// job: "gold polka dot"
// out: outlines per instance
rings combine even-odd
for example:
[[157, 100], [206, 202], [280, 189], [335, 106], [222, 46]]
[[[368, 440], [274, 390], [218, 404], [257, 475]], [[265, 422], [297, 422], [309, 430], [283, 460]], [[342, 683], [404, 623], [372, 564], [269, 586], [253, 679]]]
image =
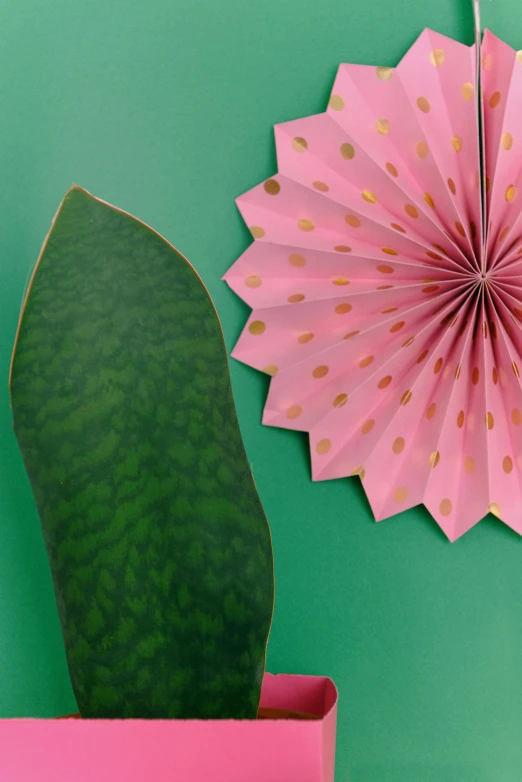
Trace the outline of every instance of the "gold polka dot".
[[403, 437], [399, 437], [394, 440], [394, 441], [392, 445], [392, 452], [398, 455], [404, 450], [405, 445], [405, 441]]
[[290, 296], [289, 296], [287, 300], [290, 303], [297, 303], [302, 302], [305, 298], [304, 294], [294, 294]]
[[374, 360], [374, 356], [373, 355], [369, 355], [362, 359], [359, 363], [359, 367], [361, 368], [365, 368], [369, 366], [373, 361]]
[[425, 193], [424, 196], [424, 198], [426, 202], [430, 207], [434, 209], [435, 208], [435, 204], [433, 199], [431, 195], [429, 193]]
[[249, 332], [253, 335], [261, 335], [266, 331], [266, 325], [263, 321], [257, 320], [251, 322], [249, 326]]
[[346, 340], [352, 339], [360, 333], [359, 330], [354, 330], [344, 335], [343, 339]]
[[344, 219], [346, 223], [350, 226], [354, 228], [359, 228], [361, 224], [361, 222], [359, 218], [358, 217], [354, 215], [348, 214], [349, 215], [345, 215]]
[[511, 413], [511, 417], [512, 421], [515, 426], [519, 426], [522, 425], [522, 414], [521, 410], [517, 408], [513, 408], [512, 412]]
[[314, 337], [314, 333], [310, 332], [306, 332], [298, 336], [297, 340], [299, 344], [305, 344], [311, 341]]
[[378, 388], [381, 390], [385, 389], [390, 384], [392, 380], [392, 376], [389, 375], [384, 377], [380, 380], [378, 384]]
[[501, 94], [499, 91], [495, 91], [491, 96], [489, 100], [489, 105], [492, 109], [496, 107], [497, 107], [500, 102], [501, 98]]
[[262, 279], [258, 276], [254, 275], [250, 275], [252, 276], [247, 277], [244, 282], [246, 287], [253, 288], [257, 288], [261, 286], [262, 284]]
[[510, 185], [506, 190], [505, 194], [505, 198], [507, 202], [511, 202], [515, 197], [517, 190], [517, 189], [514, 185]]
[[288, 419], [292, 420], [297, 418], [301, 415], [303, 411], [301, 406], [299, 405], [293, 405], [287, 409], [285, 414], [287, 418]]
[[455, 224], [455, 227], [458, 233], [463, 237], [467, 236], [466, 235], [465, 230], [461, 222], [457, 221]]
[[321, 181], [314, 181], [312, 184], [315, 189], [321, 192], [328, 192], [329, 190], [329, 186], [325, 183]]
[[264, 182], [264, 189], [268, 194], [273, 195], [277, 195], [280, 191], [281, 187], [278, 181], [274, 179], [270, 179]]
[[406, 486], [401, 486], [396, 489], [393, 496], [394, 502], [397, 504], [403, 504], [407, 500], [408, 494], [408, 490]]
[[435, 374], [438, 374], [442, 368], [443, 364], [443, 358], [439, 357], [435, 363], [434, 368], [433, 370]]
[[345, 103], [342, 97], [338, 95], [332, 95], [329, 102], [329, 106], [336, 111], [340, 111], [344, 109]]
[[335, 308], [335, 312], [338, 314], [345, 314], [349, 313], [352, 309], [352, 305], [348, 303], [344, 303], [337, 305]]
[[408, 404], [412, 397], [412, 393], [411, 390], [406, 390], [403, 394], [400, 401], [401, 406], [404, 406]]
[[419, 141], [416, 146], [416, 150], [417, 156], [421, 159], [426, 159], [429, 154], [429, 148], [427, 143], [423, 141]]
[[388, 119], [384, 118], [380, 118], [375, 122], [375, 127], [378, 132], [383, 135], [387, 135], [390, 131], [390, 123]]
[[416, 102], [419, 109], [424, 113], [429, 113], [430, 111], [430, 104], [428, 100], [424, 97], [418, 97]]
[[377, 77], [380, 81], [385, 82], [389, 81], [392, 77], [393, 73], [393, 68], [380, 66], [376, 68], [376, 73]]
[[488, 430], [492, 430], [494, 426], [494, 417], [492, 413], [491, 412], [487, 412], [485, 418], [486, 427]]
[[375, 423], [374, 419], [367, 419], [369, 420], [365, 421], [361, 429], [362, 434], [368, 434], [373, 428]]
[[458, 136], [459, 135], [454, 135], [452, 139], [452, 145], [454, 149], [457, 153], [461, 151], [463, 146], [463, 142], [462, 137]]
[[308, 219], [300, 219], [297, 224], [299, 229], [303, 231], [309, 232], [314, 230], [315, 226], [312, 220]]
[[430, 54], [430, 61], [433, 66], [438, 67], [444, 64], [445, 60], [445, 54], [443, 50], [439, 48], [435, 48]]
[[395, 286], [391, 285], [381, 285], [376, 288], [376, 290], [386, 290], [391, 289]]
[[503, 243], [505, 240], [510, 231], [510, 227], [506, 226], [501, 232], [498, 239], [499, 243]]
[[406, 233], [406, 229], [405, 229], [400, 225], [396, 223], [391, 223], [391, 227], [395, 230], [401, 233]]
[[518, 379], [520, 376], [520, 374], [518, 366], [516, 362], [514, 361], [512, 361], [512, 368], [513, 372]]
[[474, 472], [475, 468], [475, 459], [471, 456], [466, 456], [463, 463], [464, 470], [467, 474], [471, 474]]
[[335, 285], [341, 286], [348, 285], [350, 281], [349, 280], [349, 279], [345, 277], [340, 276], [333, 279], [332, 282]]
[[327, 437], [323, 439], [319, 440], [316, 446], [316, 451], [319, 455], [323, 455], [329, 452], [331, 445], [331, 441]]
[[378, 269], [376, 270], [383, 274], [390, 274], [394, 272], [394, 268], [391, 266], [384, 264], [379, 264], [376, 268]]
[[415, 206], [411, 204], [405, 204], [404, 208], [409, 217], [414, 218], [414, 219], [418, 218], [419, 213]]
[[522, 63], [522, 50], [518, 50], [520, 51], [517, 51], [516, 56], [519, 63]]
[[441, 260], [443, 259], [441, 255], [432, 251], [427, 251], [426, 254], [428, 257], [434, 260]]
[[387, 162], [385, 167], [389, 174], [393, 176], [393, 177], [397, 177], [398, 175], [398, 171], [396, 167], [390, 162]]
[[438, 288], [441, 286], [435, 285], [431, 285], [427, 286], [422, 289], [422, 293], [426, 294], [430, 294], [435, 292], [440, 289]]
[[275, 365], [269, 365], [265, 367], [264, 366], [263, 372], [273, 377], [274, 376], [276, 375], [278, 371], [278, 367]]
[[346, 393], [342, 393], [338, 395], [334, 399], [333, 403], [333, 407], [338, 408], [339, 408], [345, 405], [348, 397]]
[[512, 148], [513, 142], [513, 138], [512, 134], [508, 132], [504, 132], [502, 135], [502, 145], [505, 150], [508, 151]]
[[462, 85], [461, 90], [461, 94], [464, 100], [468, 101], [472, 99], [474, 94], [474, 86], [471, 82], [467, 82]]
[[364, 190], [361, 194], [362, 197], [366, 202], [374, 204], [377, 203], [377, 199], [376, 195], [372, 192], [368, 190]]
[[424, 350], [423, 350], [416, 360], [416, 363], [422, 363], [427, 356], [430, 350], [426, 349]]
[[498, 372], [496, 367], [494, 367], [492, 371], [492, 378], [494, 385], [497, 385], [498, 383]]
[[500, 519], [501, 517], [501, 513], [499, 505], [496, 503], [490, 503], [488, 507], [488, 512]]
[[447, 182], [449, 190], [450, 190], [453, 195], [456, 195], [456, 186], [453, 180], [454, 179], [448, 178]]
[[295, 137], [292, 141], [292, 146], [294, 151], [302, 153], [306, 151], [308, 147], [307, 141], [301, 137]]
[[353, 145], [349, 143], [345, 142], [340, 147], [340, 153], [342, 157], [346, 160], [350, 160], [354, 158], [355, 152]]
[[349, 477], [360, 476], [365, 473], [365, 469], [361, 466], [357, 466], [351, 472]]
[[346, 253], [352, 252], [352, 248], [346, 245], [336, 245], [334, 248], [335, 252]]
[[402, 344], [403, 349], [404, 348], [409, 347], [414, 341], [415, 337], [412, 337]]
[[484, 70], [491, 70], [493, 63], [493, 59], [491, 54], [488, 53], [484, 55], [483, 60], [483, 66]]
[[511, 457], [509, 456], [505, 456], [502, 464], [504, 472], [507, 474], [511, 473], [513, 468], [513, 462]]
[[448, 516], [451, 514], [452, 510], [452, 504], [450, 499], [446, 498], [445, 498], [440, 502], [439, 509], [440, 513], [444, 516]]
[[329, 370], [328, 366], [324, 365], [320, 365], [313, 370], [312, 375], [314, 378], [319, 379], [324, 377], [328, 374]]
[[463, 410], [461, 410], [458, 415], [457, 418], [457, 424], [458, 428], [462, 428], [464, 424], [465, 418], [465, 414]]
[[389, 307], [382, 310], [381, 313], [384, 314], [388, 314], [394, 312], [398, 310], [398, 307], [392, 306], [394, 307]]
[[473, 385], [477, 385], [479, 381], [480, 374], [478, 366], [473, 369], [472, 376], [472, 381]]
[[399, 331], [404, 327], [405, 323], [404, 321], [402, 321], [395, 323], [390, 329], [390, 333], [395, 333]]
[[438, 464], [440, 460], [440, 455], [439, 451], [436, 450], [431, 453], [429, 459], [429, 463], [432, 468], [435, 468]]
[[292, 265], [296, 267], [300, 267], [305, 265], [306, 264], [306, 260], [304, 256], [300, 254], [291, 254], [288, 259], [288, 262]]
[[264, 237], [265, 235], [265, 231], [262, 227], [258, 226], [251, 226], [250, 229], [249, 229], [252, 235], [255, 239]]
[[436, 403], [431, 403], [428, 408], [426, 414], [427, 419], [430, 420], [435, 416], [436, 410]]

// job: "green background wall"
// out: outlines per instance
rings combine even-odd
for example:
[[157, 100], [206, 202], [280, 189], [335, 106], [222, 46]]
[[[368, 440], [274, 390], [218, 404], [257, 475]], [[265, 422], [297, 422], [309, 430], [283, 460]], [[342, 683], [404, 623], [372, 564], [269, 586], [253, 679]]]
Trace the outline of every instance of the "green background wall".
[[[74, 709], [39, 522], [11, 428], [7, 383], [8, 365], [24, 284], [61, 196], [73, 181], [149, 222], [179, 248], [200, 271], [215, 300], [231, 348], [246, 317], [246, 308], [219, 279], [250, 241], [232, 199], [276, 170], [271, 124], [324, 110], [337, 65], [342, 61], [394, 65], [425, 25], [470, 44], [472, 40], [471, 0], [373, 0], [258, 0], [87, 0], [0, 0], [0, 393], [0, 716], [50, 716]], [[520, 782], [522, 775], [522, 541], [491, 517], [451, 546], [425, 511], [418, 508], [376, 526], [357, 479], [311, 484], [305, 436], [259, 425], [268, 378], [232, 361], [233, 382], [242, 429], [254, 475], [272, 527], [276, 561], [277, 604], [269, 651], [269, 670], [329, 674], [339, 685], [338, 780], [357, 782]], [[522, 22], [518, 0], [496, 0], [483, 5], [484, 22], [516, 48], [522, 47]]]

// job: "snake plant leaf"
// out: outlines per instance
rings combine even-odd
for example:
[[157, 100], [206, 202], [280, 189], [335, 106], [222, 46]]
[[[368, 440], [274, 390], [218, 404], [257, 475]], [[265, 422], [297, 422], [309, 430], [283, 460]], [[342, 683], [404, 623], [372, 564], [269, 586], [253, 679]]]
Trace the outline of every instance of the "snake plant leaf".
[[85, 717], [126, 718], [249, 718], [256, 717], [273, 606], [273, 565], [270, 532], [248, 465], [235, 411], [221, 325], [206, 288], [190, 263], [150, 227], [75, 186], [65, 196], [37, 262], [24, 303], [12, 360], [10, 385], [14, 427], [39, 512], [52, 573], [71, 679], [81, 714]]

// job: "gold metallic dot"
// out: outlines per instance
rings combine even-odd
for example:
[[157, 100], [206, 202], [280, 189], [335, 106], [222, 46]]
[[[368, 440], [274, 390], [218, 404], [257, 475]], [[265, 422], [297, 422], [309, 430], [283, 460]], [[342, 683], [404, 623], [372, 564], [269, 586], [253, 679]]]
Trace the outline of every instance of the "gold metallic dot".
[[374, 204], [377, 203], [377, 199], [376, 195], [372, 192], [368, 190], [364, 190], [361, 194], [362, 197], [366, 202]]
[[378, 132], [383, 135], [387, 135], [390, 131], [390, 123], [388, 119], [384, 118], [380, 118], [375, 122], [375, 127]]
[[430, 420], [433, 418], [436, 412], [436, 403], [431, 403], [428, 408], [426, 414], [427, 419]]
[[376, 74], [378, 79], [383, 82], [387, 82], [392, 78], [393, 74], [393, 68], [380, 66], [376, 68]]
[[273, 377], [274, 376], [276, 375], [278, 371], [278, 367], [275, 365], [269, 365], [265, 367], [264, 366], [263, 372]]
[[246, 287], [253, 288], [257, 288], [261, 286], [262, 284], [262, 279], [258, 276], [254, 275], [250, 275], [252, 276], [247, 277], [244, 282]]
[[431, 195], [429, 193], [425, 193], [424, 196], [424, 198], [426, 202], [430, 207], [434, 209], [435, 208], [435, 204], [433, 199]]
[[374, 419], [369, 419], [364, 422], [364, 423], [361, 429], [362, 434], [368, 434], [373, 428], [375, 423]]
[[440, 460], [440, 455], [439, 451], [436, 450], [431, 453], [429, 459], [429, 463], [432, 468], [435, 468], [438, 464]]
[[508, 132], [504, 132], [502, 135], [502, 140], [501, 138], [503, 148], [507, 151], [508, 151], [512, 148], [513, 142], [513, 138], [512, 134]]
[[467, 82], [462, 85], [461, 90], [461, 94], [464, 100], [468, 101], [472, 99], [474, 94], [474, 86], [471, 82]]
[[297, 340], [299, 344], [305, 344], [311, 341], [314, 337], [314, 333], [310, 332], [306, 332], [298, 336]]
[[466, 235], [465, 230], [461, 222], [457, 221], [455, 224], [455, 227], [458, 233], [463, 237], [467, 236]]
[[456, 186], [453, 180], [454, 179], [448, 178], [447, 182], [449, 190], [450, 190], [453, 195], [456, 195]]
[[338, 408], [339, 408], [345, 405], [348, 397], [346, 393], [342, 393], [338, 395], [334, 399], [333, 403], [333, 407]]
[[334, 248], [335, 252], [346, 253], [352, 252], [352, 248], [346, 245], [336, 245]]
[[387, 247], [383, 247], [382, 249], [381, 247], [382, 252], [388, 255], [395, 256], [399, 255], [398, 254], [398, 252], [392, 248]]
[[519, 369], [517, 363], [514, 361], [512, 361], [512, 368], [515, 375], [518, 379], [520, 376]]
[[264, 182], [264, 189], [268, 194], [273, 195], [277, 195], [280, 191], [281, 187], [278, 181], [274, 179], [270, 179]]
[[261, 335], [266, 331], [266, 325], [263, 321], [257, 320], [251, 322], [249, 326], [249, 332], [253, 335]]
[[390, 384], [392, 380], [392, 376], [389, 375], [384, 377], [380, 380], [378, 384], [378, 388], [381, 390], [385, 389]]
[[461, 151], [463, 146], [463, 142], [462, 137], [458, 136], [459, 135], [454, 135], [452, 139], [452, 145], [454, 149], [457, 153]]
[[488, 430], [492, 430], [494, 426], [494, 417], [492, 413], [491, 412], [487, 412], [485, 418], [486, 427]]
[[353, 145], [349, 143], [345, 142], [340, 147], [340, 153], [342, 157], [346, 160], [350, 160], [354, 158], [355, 152]]
[[475, 459], [471, 456], [466, 456], [463, 463], [464, 470], [467, 474], [471, 474], [474, 472], [475, 468]]
[[390, 274], [394, 272], [394, 268], [393, 267], [386, 264], [379, 264], [376, 268], [378, 269], [376, 270], [383, 274]]
[[345, 314], [349, 313], [352, 309], [352, 305], [348, 303], [344, 303], [337, 305], [335, 308], [335, 312], [338, 314]]
[[303, 411], [301, 406], [299, 405], [293, 405], [287, 409], [285, 414], [287, 418], [287, 419], [292, 420], [297, 418], [301, 415]]
[[306, 260], [304, 256], [300, 254], [291, 254], [288, 259], [288, 262], [292, 265], [296, 267], [300, 267], [305, 265], [306, 264]]
[[438, 374], [442, 368], [443, 364], [443, 358], [439, 357], [435, 363], [434, 368], [433, 370], [435, 374]]
[[338, 95], [332, 95], [329, 102], [329, 106], [336, 111], [340, 111], [344, 109], [345, 103], [342, 97]]
[[321, 181], [314, 181], [312, 184], [315, 189], [321, 192], [328, 192], [329, 190], [329, 186], [325, 183]]
[[488, 507], [488, 512], [500, 519], [501, 517], [501, 513], [499, 505], [496, 503], [490, 503]]
[[491, 96], [489, 100], [489, 105], [492, 109], [496, 107], [497, 107], [501, 100], [501, 94], [499, 91], [495, 91]]
[[407, 500], [408, 494], [408, 490], [406, 486], [401, 486], [396, 489], [393, 496], [394, 502], [397, 504], [403, 504]]
[[413, 218], [414, 219], [418, 218], [419, 214], [417, 208], [412, 204], [407, 203], [404, 207], [405, 211], [409, 217]]
[[496, 367], [493, 367], [492, 372], [492, 378], [494, 385], [497, 385], [498, 383], [498, 372]]
[[394, 440], [394, 441], [392, 445], [392, 452], [398, 455], [404, 450], [405, 445], [405, 441], [403, 437], [399, 437]]
[[491, 70], [493, 63], [493, 59], [491, 54], [488, 53], [484, 55], [483, 60], [483, 66], [484, 70], [488, 71]]
[[503, 460], [503, 468], [504, 472], [508, 474], [512, 472], [513, 466], [513, 462], [511, 457], [509, 456], [505, 456]]
[[391, 289], [395, 286], [391, 285], [381, 285], [376, 288], [376, 290], [386, 290]]
[[477, 385], [479, 381], [480, 375], [479, 369], [480, 368], [476, 367], [473, 369], [472, 376], [472, 381], [473, 385]]
[[429, 154], [429, 148], [427, 143], [423, 141], [419, 141], [416, 146], [416, 150], [417, 156], [421, 159], [426, 159]]
[[308, 219], [300, 219], [297, 224], [299, 229], [303, 231], [309, 232], [314, 230], [315, 226], [312, 220]]
[[415, 337], [412, 337], [402, 344], [403, 349], [404, 348], [409, 347], [414, 341]]
[[428, 100], [424, 97], [418, 97], [416, 102], [419, 109], [424, 113], [429, 113], [430, 111], [430, 104]]
[[520, 51], [517, 51], [516, 56], [519, 63], [522, 63], [522, 50], [518, 50]]
[[295, 137], [292, 141], [292, 146], [294, 151], [302, 153], [306, 151], [308, 147], [307, 141], [301, 137]]
[[290, 303], [297, 303], [301, 302], [305, 299], [305, 295], [303, 294], [293, 294], [288, 297], [287, 301]]
[[451, 514], [452, 510], [452, 504], [450, 499], [446, 498], [445, 498], [440, 502], [439, 509], [440, 513], [444, 516], [448, 516]]
[[359, 367], [361, 368], [365, 368], [369, 366], [373, 361], [374, 360], [374, 356], [372, 355], [368, 355], [359, 362]]
[[329, 370], [328, 366], [324, 365], [322, 365], [317, 367], [313, 370], [312, 375], [314, 378], [319, 379], [324, 377], [328, 374]]
[[265, 235], [265, 231], [262, 227], [258, 226], [251, 226], [250, 229], [249, 229], [252, 235], [255, 239], [264, 237]]
[[512, 412], [511, 413], [511, 417], [512, 421], [515, 426], [519, 426], [522, 425], [522, 414], [521, 410], [517, 408], [513, 408]]
[[398, 307], [392, 306], [393, 307], [388, 307], [382, 310], [381, 313], [384, 314], [388, 314], [392, 312], [394, 312], [398, 310]]
[[350, 226], [354, 228], [359, 228], [361, 224], [361, 222], [359, 218], [358, 217], [354, 215], [348, 214], [349, 215], [345, 215], [344, 219], [346, 223]]
[[344, 335], [343, 339], [346, 340], [352, 339], [360, 333], [359, 330], [354, 330]]
[[444, 64], [445, 60], [445, 54], [443, 50], [439, 48], [435, 48], [430, 54], [430, 61], [433, 66], [438, 67]]
[[430, 350], [426, 349], [424, 350], [423, 350], [416, 360], [416, 363], [422, 363], [427, 356]]
[[422, 293], [426, 294], [430, 294], [436, 292], [441, 287], [437, 285], [430, 285], [428, 286], [427, 286], [422, 289]]
[[331, 447], [331, 443], [330, 439], [324, 438], [319, 441], [316, 446], [316, 451], [319, 455], [323, 455], [329, 452]]
[[333, 279], [332, 282], [335, 285], [341, 286], [348, 285], [350, 281], [349, 280], [348, 278], [341, 276], [340, 276]]
[[462, 428], [464, 424], [465, 418], [465, 414], [463, 410], [461, 410], [458, 415], [457, 418], [457, 424], [458, 428]]
[[399, 176], [398, 175], [398, 171], [396, 167], [390, 162], [387, 162], [385, 167], [389, 174], [395, 177]]
[[403, 394], [400, 401], [401, 406], [404, 406], [408, 404], [412, 397], [412, 393], [411, 390], [406, 390]]
[[510, 231], [510, 227], [506, 226], [501, 232], [498, 239], [499, 243], [503, 243], [507, 237]]
[[510, 185], [506, 190], [505, 194], [505, 198], [507, 202], [511, 202], [515, 197], [517, 190], [517, 189], [514, 185]]
[[350, 475], [351, 477], [358, 476], [364, 476], [365, 472], [364, 468], [361, 466], [357, 466], [351, 471]]
[[399, 331], [404, 327], [405, 323], [404, 321], [402, 321], [395, 323], [390, 329], [390, 333], [395, 333]]
[[432, 251], [427, 251], [426, 254], [428, 257], [434, 260], [443, 260], [443, 259], [441, 255]]
[[391, 227], [395, 230], [401, 233], [406, 233], [406, 229], [405, 229], [400, 225], [396, 223], [391, 223]]

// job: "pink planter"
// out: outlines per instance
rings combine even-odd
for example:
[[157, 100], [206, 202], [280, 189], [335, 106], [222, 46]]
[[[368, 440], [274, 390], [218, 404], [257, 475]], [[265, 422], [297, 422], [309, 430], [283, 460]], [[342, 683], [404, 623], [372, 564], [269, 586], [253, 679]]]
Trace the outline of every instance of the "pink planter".
[[316, 714], [320, 719], [310, 720], [287, 719], [235, 720], [80, 720], [24, 719], [0, 720], [0, 782], [145, 782], [294, 782], [334, 782], [334, 770], [337, 704], [337, 691], [331, 679], [320, 677], [265, 674], [260, 705], [265, 709], [279, 709]]

